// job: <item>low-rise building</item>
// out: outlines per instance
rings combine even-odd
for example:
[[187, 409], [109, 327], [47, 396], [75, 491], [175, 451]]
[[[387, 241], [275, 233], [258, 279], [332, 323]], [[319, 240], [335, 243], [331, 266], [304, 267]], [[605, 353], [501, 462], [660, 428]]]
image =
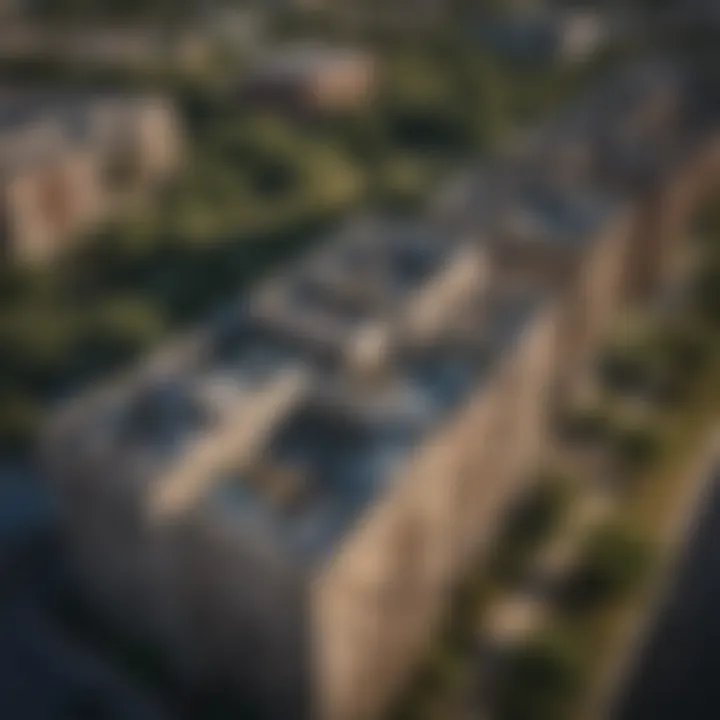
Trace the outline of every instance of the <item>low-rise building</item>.
[[282, 48], [259, 56], [241, 88], [241, 97], [249, 103], [279, 107], [303, 113], [332, 113], [345, 111], [363, 106], [369, 101], [375, 89], [376, 75], [375, 61], [369, 53], [358, 50], [345, 48], [335, 48], [319, 44], [301, 44]]
[[122, 207], [126, 201], [174, 173], [180, 161], [181, 147], [179, 125], [172, 108], [163, 101], [151, 98], [63, 98], [32, 94], [9, 94], [0, 101], [0, 239], [3, 257], [8, 261], [33, 262], [51, 257], [74, 239]]

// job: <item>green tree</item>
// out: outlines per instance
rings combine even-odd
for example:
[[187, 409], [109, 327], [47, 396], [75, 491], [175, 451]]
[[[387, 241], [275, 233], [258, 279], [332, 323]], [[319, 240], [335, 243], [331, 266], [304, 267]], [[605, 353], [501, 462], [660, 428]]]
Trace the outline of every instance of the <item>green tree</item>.
[[653, 464], [659, 456], [663, 448], [662, 437], [658, 428], [650, 424], [634, 424], [622, 425], [615, 428], [612, 435], [613, 447], [616, 456], [620, 463], [621, 467], [632, 472], [641, 472]]
[[500, 536], [493, 568], [501, 580], [512, 581], [522, 572], [531, 553], [548, 538], [561, 521], [568, 507], [571, 491], [571, 485], [567, 479], [553, 474], [548, 474], [539, 478], [530, 490], [510, 511]]
[[140, 351], [157, 342], [163, 334], [165, 326], [162, 314], [149, 300], [130, 297], [118, 297], [106, 300], [91, 311], [87, 317], [79, 337], [76, 352], [76, 356], [82, 367], [92, 371], [114, 366], [127, 361]]
[[610, 348], [603, 355], [600, 362], [600, 373], [604, 382], [611, 390], [624, 391], [638, 390], [648, 380], [647, 351], [641, 346], [634, 346], [622, 345]]
[[681, 322], [677, 322], [667, 325], [659, 335], [656, 341], [657, 353], [665, 355], [673, 368], [686, 379], [701, 373], [708, 365], [712, 358], [714, 349], [713, 335], [706, 328], [688, 318], [684, 318]]
[[600, 605], [634, 589], [644, 577], [651, 558], [650, 547], [637, 533], [624, 524], [613, 522], [602, 526], [590, 533], [584, 542], [579, 561], [561, 588], [560, 598], [563, 605], [570, 611], [581, 612], [592, 610]]
[[607, 438], [612, 426], [612, 420], [609, 409], [601, 403], [589, 405], [575, 408], [566, 412], [560, 421], [563, 431], [569, 439], [581, 442], [599, 442]]
[[421, 162], [410, 157], [392, 157], [384, 164], [378, 181], [378, 185], [375, 189], [378, 200], [389, 207], [402, 210], [417, 209], [426, 197], [430, 187], [430, 178], [427, 166]]
[[584, 671], [582, 659], [570, 639], [561, 634], [546, 632], [533, 637], [512, 652], [505, 671], [498, 684], [495, 701], [497, 716], [502, 720], [559, 720], [572, 717], [573, 704], [582, 688]]
[[4, 382], [29, 392], [36, 397], [53, 392], [63, 379], [77, 329], [77, 319], [71, 309], [58, 301], [55, 306], [42, 302], [34, 302], [30, 299], [0, 317], [0, 365], [2, 369]]

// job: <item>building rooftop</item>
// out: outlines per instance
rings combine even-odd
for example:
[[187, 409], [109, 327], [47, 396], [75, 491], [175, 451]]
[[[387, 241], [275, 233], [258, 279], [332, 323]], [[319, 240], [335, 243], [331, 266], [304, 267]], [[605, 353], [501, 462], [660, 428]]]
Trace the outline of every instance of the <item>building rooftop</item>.
[[564, 248], [582, 246], [593, 239], [595, 234], [618, 209], [618, 204], [610, 198], [599, 194], [534, 182], [520, 183], [514, 194], [510, 197], [506, 208], [502, 208], [499, 218], [499, 228], [504, 229], [526, 241], [560, 245]]
[[665, 174], [696, 134], [693, 108], [687, 93], [687, 74], [675, 65], [660, 61], [643, 64], [612, 76], [572, 105], [503, 149], [481, 167], [466, 171], [443, 188], [435, 205], [437, 214], [444, 217], [465, 218], [470, 229], [481, 227], [496, 245], [501, 242], [547, 250], [551, 254], [585, 247], [608, 220], [619, 212], [631, 192], [647, 187]]
[[[89, 428], [106, 435], [107, 458], [153, 456], [139, 465], [157, 491], [155, 509], [165, 514], [202, 508], [226, 519], [231, 527], [251, 528], [287, 555], [313, 562], [326, 556], [374, 498], [383, 491], [426, 436], [458, 410], [470, 393], [479, 390], [556, 288], [527, 259], [533, 246], [552, 259], [577, 256], [625, 206], [611, 186], [587, 169], [558, 177], [551, 164], [538, 161], [539, 140], [534, 138], [505, 164], [500, 157], [462, 177], [439, 215], [412, 220], [384, 217], [356, 218], [312, 252], [257, 287], [216, 322], [206, 325], [194, 350], [166, 370], [137, 374], [107, 402], [92, 403], [74, 432]], [[606, 130], [625, 120], [611, 109], [605, 123], [582, 111], [575, 117], [581, 132], [567, 134], [596, 152]], [[646, 86], [638, 80], [621, 86], [622, 106]], [[513, 246], [522, 250], [510, 265], [500, 262], [496, 248]], [[553, 125], [547, 132], [550, 146], [563, 135]], [[666, 123], [653, 118], [661, 129], [652, 142], [663, 142]], [[448, 222], [448, 214], [467, 218], [468, 222]], [[651, 86], [661, 76], [650, 73]]]
[[322, 72], [329, 68], [350, 64], [360, 63], [364, 64], [369, 61], [370, 55], [362, 50], [354, 48], [336, 47], [321, 43], [303, 43], [292, 44], [265, 54], [259, 58], [254, 71], [255, 78], [304, 80], [308, 77]]
[[488, 292], [480, 292], [464, 301], [443, 326], [442, 333], [430, 339], [409, 337], [394, 340], [391, 358], [378, 374], [363, 379], [341, 371], [333, 378], [317, 376], [318, 387], [297, 404], [265, 438], [264, 447], [253, 463], [235, 472], [221, 472], [208, 500], [213, 507], [229, 503], [234, 518], [244, 517], [250, 512], [255, 514], [254, 526], [285, 552], [312, 563], [325, 557], [361, 514], [364, 508], [387, 487], [424, 438], [461, 406], [471, 392], [482, 387], [483, 380], [538, 310], [545, 296], [523, 291]]
[[551, 260], [561, 256], [570, 259], [577, 257], [597, 239], [599, 233], [610, 219], [622, 212], [624, 201], [621, 195], [560, 173], [557, 165], [551, 172], [528, 161], [527, 167], [520, 164], [511, 169], [505, 168], [497, 174], [492, 166], [465, 176], [461, 182], [449, 187], [442, 201], [446, 203], [440, 210], [444, 217], [462, 218], [459, 225], [476, 234], [480, 232], [487, 245], [502, 255], [513, 252], [519, 265], [529, 264], [539, 255]]
[[[313, 254], [258, 288], [206, 332], [201, 349], [189, 361], [167, 372], [149, 372], [95, 407], [75, 429], [90, 425], [96, 436], [93, 448], [115, 466], [123, 465], [142, 475], [162, 512], [192, 508], [201, 496], [217, 510], [217, 502], [229, 504], [222, 517], [241, 518], [251, 507], [257, 512], [253, 524], [287, 552], [311, 561], [323, 557], [367, 505], [385, 487], [425, 436], [462, 404], [531, 318], [544, 297], [481, 275], [483, 244], [468, 244], [443, 235], [429, 223], [367, 217], [347, 227]], [[323, 328], [344, 328], [332, 345], [314, 327], [301, 322], [311, 310]], [[303, 381], [291, 388], [290, 377], [299, 372]], [[268, 305], [267, 296], [283, 298], [283, 302]], [[293, 294], [303, 282], [307, 297]]]

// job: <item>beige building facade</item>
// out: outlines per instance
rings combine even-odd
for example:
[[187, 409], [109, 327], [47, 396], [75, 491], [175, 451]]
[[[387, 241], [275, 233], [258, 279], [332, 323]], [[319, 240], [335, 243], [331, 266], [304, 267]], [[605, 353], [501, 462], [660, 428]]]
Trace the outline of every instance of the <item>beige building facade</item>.
[[132, 197], [144, 194], [155, 185], [169, 179], [179, 168], [182, 146], [180, 125], [172, 107], [162, 100], [151, 98], [91, 98], [76, 100], [70, 98], [54, 101], [50, 98], [19, 96], [7, 100], [19, 118], [0, 128], [0, 163], [3, 173], [0, 182], [0, 232], [3, 258], [8, 262], [32, 263], [50, 258], [101, 221], [121, 211]]

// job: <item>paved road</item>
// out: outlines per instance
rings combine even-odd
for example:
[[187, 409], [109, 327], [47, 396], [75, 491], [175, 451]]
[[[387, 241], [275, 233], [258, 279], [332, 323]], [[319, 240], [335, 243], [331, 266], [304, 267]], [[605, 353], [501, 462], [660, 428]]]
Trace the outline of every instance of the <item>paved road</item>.
[[640, 655], [637, 669], [621, 698], [618, 710], [614, 714], [617, 720], [716, 720], [720, 715], [720, 467], [714, 471], [714, 485], [700, 514], [677, 580], [646, 646]]

